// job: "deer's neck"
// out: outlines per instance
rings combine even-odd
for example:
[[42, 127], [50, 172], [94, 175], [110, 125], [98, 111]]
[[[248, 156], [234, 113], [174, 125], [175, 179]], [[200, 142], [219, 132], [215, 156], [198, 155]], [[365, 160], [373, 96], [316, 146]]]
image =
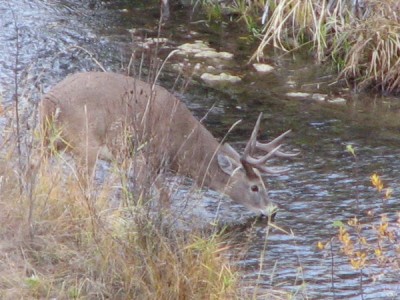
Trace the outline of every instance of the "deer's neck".
[[[179, 174], [193, 178], [200, 186], [207, 186], [216, 190], [221, 190], [221, 185], [225, 184], [229, 181], [229, 176], [222, 172], [218, 165], [217, 158], [217, 152], [219, 148], [219, 143], [213, 136], [191, 113], [177, 98], [169, 94], [162, 98], [160, 93], [164, 93], [164, 90], [158, 90], [158, 95], [157, 100], [154, 104], [156, 109], [149, 115], [149, 119], [152, 124], [152, 142], [154, 154], [157, 156], [156, 165], [161, 167], [166, 166]], [[168, 99], [164, 102], [159, 99]], [[164, 104], [169, 103], [168, 107]]]
[[173, 161], [173, 168], [177, 173], [188, 176], [194, 179], [199, 186], [207, 186], [215, 190], [221, 191], [228, 182], [230, 177], [219, 168], [217, 160], [217, 153], [220, 147], [219, 143], [205, 127], [199, 123], [187, 134], [187, 136], [183, 140], [180, 149], [175, 153], [178, 153], [177, 159]]

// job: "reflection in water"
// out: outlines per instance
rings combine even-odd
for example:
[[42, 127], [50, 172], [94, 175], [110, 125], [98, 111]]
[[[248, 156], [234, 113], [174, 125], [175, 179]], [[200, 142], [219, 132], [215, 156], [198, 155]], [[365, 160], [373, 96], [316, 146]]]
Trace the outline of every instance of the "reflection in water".
[[[233, 122], [244, 118], [243, 127], [236, 129], [228, 139], [241, 149], [260, 110], [267, 115], [264, 125], [267, 134], [260, 137], [275, 136], [291, 127], [294, 133], [289, 140], [302, 151], [301, 157], [288, 161], [273, 161], [277, 165], [288, 165], [291, 171], [283, 176], [267, 178], [271, 198], [280, 207], [275, 224], [291, 234], [257, 223], [233, 228], [241, 233], [233, 241], [240, 253], [237, 265], [244, 270], [243, 281], [253, 290], [256, 282], [260, 294], [272, 286], [296, 293], [296, 298], [327, 299], [360, 299], [360, 271], [353, 271], [344, 255], [338, 255], [340, 247], [334, 221], [346, 221], [356, 215], [362, 220], [370, 222], [367, 216], [372, 212], [377, 216], [384, 212], [394, 224], [400, 209], [399, 200], [400, 145], [399, 122], [400, 101], [394, 97], [377, 99], [369, 95], [357, 95], [327, 86], [333, 79], [318, 66], [310, 66], [307, 60], [280, 57], [276, 59], [276, 72], [261, 77], [245, 67], [246, 59], [236, 62], [231, 71], [241, 71], [243, 82], [230, 89], [207, 89], [195, 83], [186, 91], [184, 100], [197, 116], [202, 116], [213, 106], [206, 123], [216, 136], [222, 137]], [[157, 10], [135, 7], [127, 11], [101, 8], [101, 5], [82, 5], [80, 1], [59, 1], [54, 2], [10, 0], [0, 2], [0, 67], [0, 88], [5, 102], [10, 102], [14, 77], [16, 42], [16, 23], [18, 28], [19, 56], [18, 73], [20, 81], [32, 89], [37, 99], [41, 92], [68, 74], [77, 71], [98, 69], [93, 57], [109, 70], [120, 70], [121, 63], [126, 66], [132, 47], [127, 29], [136, 28], [144, 35], [156, 36]], [[195, 201], [187, 196], [192, 184], [184, 182], [177, 190], [177, 210], [182, 209], [182, 215], [193, 223], [194, 216], [204, 224], [214, 221], [217, 216], [225, 222], [246, 223], [252, 215], [238, 205], [233, 205], [216, 193], [208, 190]], [[217, 37], [206, 32], [202, 24], [183, 26], [187, 21], [186, 12], [177, 12], [167, 25], [169, 31], [164, 36], [174, 36], [168, 47], [174, 48], [179, 41], [190, 42], [195, 38], [214, 41], [214, 47], [238, 52], [237, 57], [248, 57], [245, 51], [235, 48], [236, 38], [225, 33], [221, 43], [221, 31]], [[364, 299], [394, 299], [400, 297], [399, 271], [375, 265], [362, 270]], [[310, 100], [288, 99], [285, 95], [297, 88], [312, 93], [339, 93], [348, 100], [348, 104], [340, 106], [326, 105]], [[382, 176], [386, 185], [393, 189], [393, 196], [383, 204], [380, 196], [370, 185], [369, 176], [375, 172]], [[333, 257], [329, 251], [320, 252], [315, 248], [318, 242], [332, 240]], [[162, 83], [171, 86], [171, 78], [177, 75], [167, 67]], [[344, 149], [351, 143], [356, 150], [356, 159]], [[188, 205], [183, 208], [178, 204], [187, 201]]]

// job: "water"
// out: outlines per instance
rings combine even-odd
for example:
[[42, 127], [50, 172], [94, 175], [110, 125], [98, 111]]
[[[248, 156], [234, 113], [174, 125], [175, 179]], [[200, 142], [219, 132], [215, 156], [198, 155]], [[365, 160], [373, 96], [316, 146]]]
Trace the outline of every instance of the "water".
[[[281, 207], [275, 223], [288, 233], [275, 229], [267, 230], [262, 222], [251, 228], [242, 227], [233, 241], [237, 266], [243, 271], [244, 289], [259, 296], [274, 289], [292, 292], [295, 299], [360, 299], [362, 290], [365, 299], [399, 299], [400, 291], [398, 270], [374, 262], [362, 270], [362, 287], [360, 287], [360, 271], [353, 269], [344, 255], [339, 254], [338, 229], [332, 224], [339, 220], [345, 223], [356, 214], [362, 222], [379, 225], [380, 215], [385, 212], [397, 237], [400, 233], [397, 213], [400, 209], [399, 199], [400, 143], [400, 99], [395, 97], [383, 97], [368, 93], [355, 93], [332, 83], [335, 79], [331, 72], [313, 64], [307, 55], [275, 55], [268, 60], [277, 67], [271, 74], [260, 76], [246, 65], [253, 43], [244, 39], [237, 39], [238, 26], [226, 25], [210, 28], [203, 22], [190, 23], [200, 17], [188, 9], [173, 8], [174, 19], [162, 29], [161, 36], [170, 39], [160, 51], [159, 57], [163, 58], [180, 44], [198, 39], [207, 40], [214, 49], [235, 52], [235, 60], [222, 68], [242, 76], [242, 82], [229, 88], [208, 88], [196, 77], [181, 96], [197, 117], [201, 117], [210, 111], [205, 123], [216, 136], [222, 137], [233, 122], [240, 118], [244, 121], [228, 138], [239, 149], [243, 149], [259, 111], [266, 113], [262, 138], [268, 139], [292, 127], [294, 133], [288, 140], [288, 149], [301, 149], [301, 156], [292, 160], [272, 161], [274, 165], [290, 166], [290, 172], [285, 175], [267, 178], [271, 198]], [[12, 0], [0, 2], [0, 89], [5, 106], [11, 104], [15, 75], [16, 25], [18, 29], [19, 56], [17, 79], [25, 89], [19, 91], [21, 96], [29, 92], [34, 103], [41, 93], [70, 73], [88, 70], [100, 70], [97, 61], [108, 70], [120, 71], [127, 69], [132, 50], [136, 51], [135, 67], [140, 64], [142, 49], [140, 45], [145, 38], [158, 36], [158, 8], [138, 1], [127, 7], [123, 5], [105, 6], [92, 1], [83, 4], [79, 1], [56, 1], [52, 2]], [[205, 223], [214, 219], [217, 211], [224, 221], [245, 220], [250, 214], [244, 209], [225, 201], [220, 202], [220, 194], [211, 191], [199, 196], [196, 201], [187, 198], [191, 183], [179, 182], [176, 197], [192, 203], [188, 210]], [[339, 96], [348, 100], [345, 105], [333, 105], [306, 99], [291, 98], [285, 93], [297, 91], [326, 94], [331, 100]], [[383, 203], [383, 196], [371, 187], [369, 176], [375, 172], [382, 176], [385, 185], [392, 188], [392, 197]], [[160, 83], [172, 89], [177, 75], [170, 64], [183, 61], [174, 56], [161, 75]], [[376, 230], [366, 227], [361, 233], [372, 246], [376, 244]], [[333, 258], [329, 249], [317, 251], [318, 242], [325, 243], [332, 239]], [[145, 55], [143, 75], [152, 75], [147, 67], [151, 63]], [[356, 152], [356, 159], [346, 150], [346, 145], [352, 145]], [[147, 55], [153, 51], [153, 46], [143, 52]], [[387, 256], [396, 257], [392, 245], [391, 252]], [[183, 79], [175, 87], [179, 90]], [[133, 35], [126, 29], [135, 29]]]

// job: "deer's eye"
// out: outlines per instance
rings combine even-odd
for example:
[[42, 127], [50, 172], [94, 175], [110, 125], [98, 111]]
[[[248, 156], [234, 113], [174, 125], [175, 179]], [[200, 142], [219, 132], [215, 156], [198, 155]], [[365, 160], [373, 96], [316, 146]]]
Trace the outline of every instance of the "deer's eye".
[[258, 192], [259, 190], [258, 186], [256, 185], [252, 185], [251, 187], [251, 191], [254, 192]]

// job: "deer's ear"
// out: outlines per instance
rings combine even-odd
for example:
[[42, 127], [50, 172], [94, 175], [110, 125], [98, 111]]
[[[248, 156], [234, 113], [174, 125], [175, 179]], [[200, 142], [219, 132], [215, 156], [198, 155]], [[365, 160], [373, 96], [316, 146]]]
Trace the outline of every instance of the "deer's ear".
[[232, 158], [235, 160], [236, 160], [236, 164], [239, 165], [240, 163], [240, 154], [228, 143], [224, 143], [223, 147], [222, 148], [223, 152], [227, 154]]
[[231, 158], [223, 154], [219, 153], [217, 156], [218, 164], [222, 171], [227, 174], [229, 175], [233, 175], [232, 174], [235, 169], [235, 167]]

